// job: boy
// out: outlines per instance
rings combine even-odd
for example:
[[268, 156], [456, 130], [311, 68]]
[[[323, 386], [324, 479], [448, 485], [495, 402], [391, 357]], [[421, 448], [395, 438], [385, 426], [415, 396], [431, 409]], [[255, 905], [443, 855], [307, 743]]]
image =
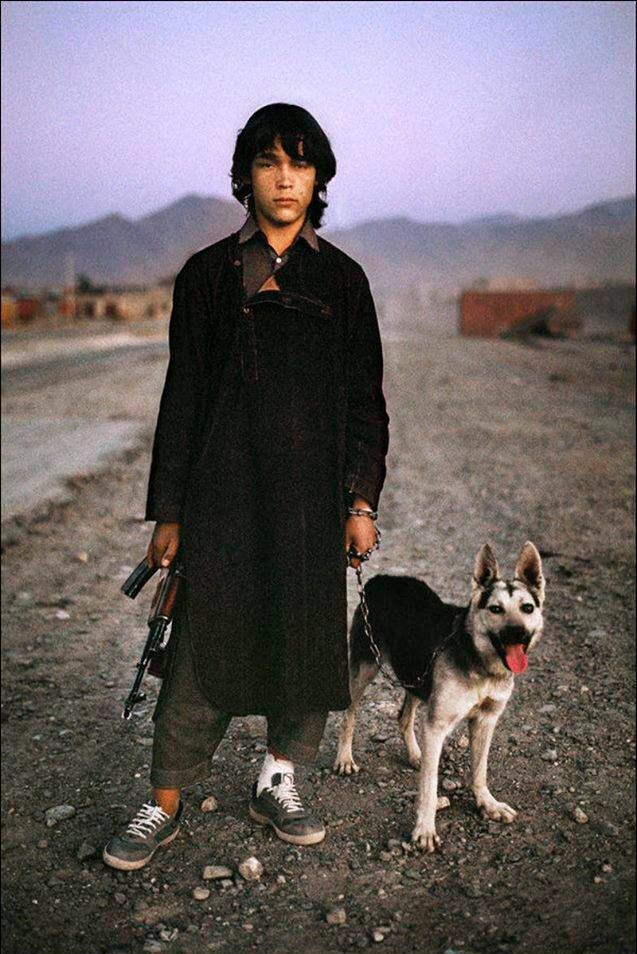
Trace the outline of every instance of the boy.
[[233, 715], [264, 714], [268, 723], [268, 751], [248, 804], [251, 817], [292, 844], [315, 844], [326, 836], [322, 821], [305, 808], [294, 783], [294, 764], [313, 762], [330, 711], [349, 707], [346, 578], [349, 552], [365, 555], [376, 545], [375, 514], [385, 477], [389, 419], [382, 388], [383, 359], [377, 319], [367, 277], [358, 263], [315, 233], [327, 204], [321, 197], [337, 168], [328, 138], [314, 118], [299, 106], [276, 103], [258, 109], [238, 135], [232, 165], [232, 193], [249, 211], [241, 230], [191, 256], [176, 277], [170, 328], [170, 357], [155, 434], [145, 517], [156, 522], [146, 558], [165, 567], [178, 555], [185, 572], [174, 614], [165, 674], [153, 719], [155, 726], [151, 778], [153, 797], [104, 848], [104, 861], [124, 871], [146, 865], [158, 847], [177, 837], [182, 810], [181, 789], [209, 776], [211, 758]]

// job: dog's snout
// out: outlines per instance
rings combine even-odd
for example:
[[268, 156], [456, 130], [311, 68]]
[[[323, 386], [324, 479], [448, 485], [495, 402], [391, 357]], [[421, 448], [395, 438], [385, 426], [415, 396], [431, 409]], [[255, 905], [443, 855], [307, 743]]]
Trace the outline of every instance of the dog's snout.
[[530, 634], [524, 626], [516, 625], [509, 625], [502, 630], [499, 635], [502, 642], [512, 644], [527, 643], [530, 639]]

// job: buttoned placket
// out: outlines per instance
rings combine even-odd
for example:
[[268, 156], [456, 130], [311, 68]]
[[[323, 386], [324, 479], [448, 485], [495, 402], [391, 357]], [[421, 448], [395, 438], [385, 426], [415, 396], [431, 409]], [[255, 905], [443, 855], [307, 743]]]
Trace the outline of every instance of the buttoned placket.
[[[238, 271], [241, 284], [242, 314], [243, 319], [242, 323], [247, 334], [248, 341], [244, 342], [247, 347], [240, 343], [240, 355], [242, 378], [246, 383], [259, 384], [258, 356], [254, 323], [254, 316], [246, 295], [243, 273], [243, 253], [238, 242], [233, 264]], [[292, 246], [282, 255], [277, 254], [265, 240], [260, 243], [266, 250], [272, 266], [271, 276], [288, 261], [290, 254], [297, 246], [298, 236]], [[246, 368], [246, 350], [250, 352], [250, 367]]]

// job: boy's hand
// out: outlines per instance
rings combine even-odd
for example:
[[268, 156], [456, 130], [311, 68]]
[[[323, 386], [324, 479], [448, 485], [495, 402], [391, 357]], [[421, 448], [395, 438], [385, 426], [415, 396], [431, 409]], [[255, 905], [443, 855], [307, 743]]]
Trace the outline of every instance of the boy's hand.
[[178, 552], [180, 537], [180, 523], [161, 523], [157, 522], [155, 526], [152, 537], [147, 548], [146, 559], [149, 564], [153, 566], [168, 567]]
[[[350, 515], [347, 520], [345, 526], [345, 548], [347, 552], [352, 544], [357, 553], [363, 554], [372, 549], [376, 542], [376, 528], [374, 522], [371, 518], [364, 516], [356, 516]], [[356, 568], [360, 565], [360, 559], [352, 557], [349, 565]]]

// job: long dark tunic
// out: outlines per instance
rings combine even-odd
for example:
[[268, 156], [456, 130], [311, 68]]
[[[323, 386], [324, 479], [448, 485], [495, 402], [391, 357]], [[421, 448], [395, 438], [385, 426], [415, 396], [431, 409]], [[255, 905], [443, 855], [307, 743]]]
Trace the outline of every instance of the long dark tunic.
[[389, 423], [382, 388], [382, 348], [369, 284], [360, 265], [320, 237], [321, 254], [296, 254], [275, 273], [281, 291], [260, 292], [244, 298], [237, 232], [190, 257], [176, 278], [170, 327], [170, 360], [159, 410], [148, 491], [146, 519], [182, 523], [180, 555], [187, 578], [178, 611], [187, 613], [198, 684], [213, 706], [234, 714], [314, 711], [346, 708], [349, 704], [347, 653], [346, 561], [344, 535], [348, 494], [359, 493], [376, 508], [384, 481]]

